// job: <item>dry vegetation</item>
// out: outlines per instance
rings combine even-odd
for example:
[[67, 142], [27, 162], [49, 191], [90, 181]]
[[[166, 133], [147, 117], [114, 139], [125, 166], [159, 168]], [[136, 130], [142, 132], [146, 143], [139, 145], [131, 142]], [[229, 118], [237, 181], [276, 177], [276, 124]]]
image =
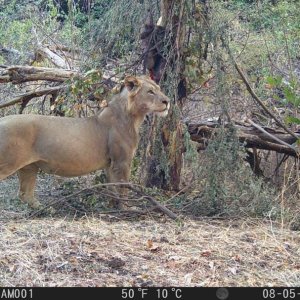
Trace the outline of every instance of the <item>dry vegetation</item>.
[[[69, 204], [48, 208], [39, 215], [30, 217], [32, 211], [16, 198], [18, 186], [15, 174], [0, 183], [0, 286], [228, 286], [300, 286], [300, 250], [299, 161], [269, 150], [251, 150], [258, 162], [258, 171], [255, 177], [246, 159], [246, 152], [236, 138], [236, 132], [223, 132], [211, 140], [206, 150], [197, 153], [200, 143], [191, 144], [188, 133], [180, 188], [185, 189], [183, 194], [153, 188], [148, 191], [180, 217], [180, 221], [173, 221], [160, 212], [138, 208], [136, 213], [107, 212], [108, 208], [93, 194], [85, 194], [69, 199]], [[145, 22], [147, 9], [152, 7], [155, 22], [159, 15], [159, 1], [98, 0], [90, 15], [73, 6], [73, 13], [64, 15], [64, 21], [59, 21], [60, 12], [51, 1], [15, 1], [0, 3], [0, 59], [1, 79], [0, 117], [20, 112], [84, 117], [97, 112], [106, 96], [107, 88], [98, 81], [109, 77], [115, 81], [123, 78], [125, 73], [142, 73], [140, 31]], [[270, 110], [284, 122], [288, 116], [298, 117], [288, 127], [299, 134], [299, 106], [295, 105], [300, 90], [299, 26], [298, 1], [242, 1], [197, 1], [179, 1], [187, 4], [189, 21], [185, 73], [188, 83], [188, 95], [180, 112], [180, 124], [215, 121], [221, 124], [239, 122], [252, 118], [257, 123], [268, 128], [278, 129], [275, 122], [254, 101], [234, 67], [229, 50], [242, 68], [256, 93]], [[70, 86], [59, 95], [27, 98], [39, 89], [62, 89], [55, 84], [47, 81], [9, 83], [7, 72], [9, 65], [28, 64], [31, 56], [35, 57], [34, 67], [57, 67], [49, 57], [49, 50], [71, 61], [69, 47], [72, 51], [71, 70], [83, 76], [63, 83]], [[43, 174], [38, 175], [37, 194], [43, 205], [59, 199], [100, 182], [100, 172], [77, 179], [59, 179]], [[133, 164], [131, 181], [142, 185], [141, 168], [151, 131], [148, 126], [152, 119], [145, 122], [141, 137], [141, 144]], [[297, 83], [294, 97], [283, 95], [293, 78]], [[84, 212], [75, 210], [81, 207], [81, 201], [86, 201], [93, 209]], [[69, 46], [63, 55], [53, 46], [61, 45]], [[164, 166], [171, 163], [163, 161], [166, 153], [157, 148]], [[176, 90], [170, 80], [170, 96]], [[279, 75], [283, 78], [279, 83], [273, 83]], [[210, 3], [206, 8], [201, 6], [202, 2]], [[13, 100], [16, 104], [7, 106]]]
[[202, 220], [184, 220], [180, 225], [170, 221], [154, 220], [149, 216], [142, 220], [126, 221], [117, 218], [85, 217], [79, 220], [53, 219], [18, 220], [10, 221], [2, 218], [0, 225], [1, 230], [0, 249], [0, 285], [5, 286], [202, 286], [300, 286], [300, 267], [299, 234], [281, 229], [277, 225], [256, 220], [238, 221]]
[[[17, 178], [13, 177], [0, 183], [1, 208], [0, 227], [0, 286], [185, 286], [300, 286], [300, 266], [299, 233], [283, 228], [275, 222], [248, 218], [244, 220], [204, 218], [194, 219], [181, 215], [181, 221], [175, 222], [160, 214], [154, 212], [138, 217], [126, 218], [122, 215], [101, 213], [79, 217], [66, 212], [65, 216], [46, 212], [44, 216], [29, 218], [30, 209], [14, 200]], [[38, 195], [45, 201], [62, 198], [63, 189], [59, 188], [62, 184], [47, 176], [40, 176]], [[52, 188], [47, 190], [47, 186]]]

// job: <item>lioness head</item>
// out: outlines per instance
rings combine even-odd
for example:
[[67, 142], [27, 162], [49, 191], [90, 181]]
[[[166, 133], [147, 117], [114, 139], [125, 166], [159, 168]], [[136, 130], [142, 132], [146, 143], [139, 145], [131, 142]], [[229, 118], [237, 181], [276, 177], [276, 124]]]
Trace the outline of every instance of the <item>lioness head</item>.
[[170, 99], [163, 93], [158, 85], [148, 77], [144, 76], [139, 77], [129, 76], [125, 78], [124, 84], [129, 93], [128, 102], [128, 108], [132, 114], [146, 114], [152, 112], [158, 115], [163, 117], [167, 115], [170, 107]]

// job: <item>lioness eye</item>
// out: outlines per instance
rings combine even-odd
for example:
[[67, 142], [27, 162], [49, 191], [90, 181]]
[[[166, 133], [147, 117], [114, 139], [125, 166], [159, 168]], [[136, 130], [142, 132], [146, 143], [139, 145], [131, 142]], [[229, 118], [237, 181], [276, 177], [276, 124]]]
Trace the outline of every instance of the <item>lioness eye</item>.
[[154, 95], [156, 94], [151, 90], [149, 90], [148, 93]]

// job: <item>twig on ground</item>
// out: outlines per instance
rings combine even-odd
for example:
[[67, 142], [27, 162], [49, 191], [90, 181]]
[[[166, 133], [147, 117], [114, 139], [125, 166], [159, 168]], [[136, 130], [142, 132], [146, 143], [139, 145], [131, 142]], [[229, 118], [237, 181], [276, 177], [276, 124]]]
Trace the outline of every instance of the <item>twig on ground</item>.
[[[154, 209], [157, 208], [164, 213], [174, 220], [178, 219], [178, 218], [175, 213], [174, 213], [160, 203], [153, 197], [138, 189], [143, 189], [143, 187], [139, 185], [130, 183], [124, 183], [118, 182], [120, 183], [112, 183], [98, 184], [91, 187], [85, 188], [63, 198], [62, 198], [52, 201], [47, 205], [31, 214], [29, 217], [31, 218], [37, 215], [46, 209], [57, 203], [63, 203], [72, 198], [84, 192], [88, 191], [92, 191], [99, 187], [118, 186], [123, 186], [133, 191], [141, 197], [138, 199], [131, 199], [127, 198], [117, 197], [117, 199], [121, 201], [136, 201], [140, 199], [144, 199], [148, 200], [153, 204], [155, 205]], [[116, 198], [116, 196], [112, 195], [108, 196], [111, 197]]]

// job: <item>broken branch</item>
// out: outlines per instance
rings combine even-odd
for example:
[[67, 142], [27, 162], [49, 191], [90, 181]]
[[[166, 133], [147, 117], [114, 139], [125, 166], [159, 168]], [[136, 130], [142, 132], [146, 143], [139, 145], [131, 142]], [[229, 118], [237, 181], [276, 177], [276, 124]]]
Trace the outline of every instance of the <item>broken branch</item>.
[[[264, 131], [271, 133], [272, 137], [252, 126], [243, 125], [235, 123], [236, 124], [230, 124], [235, 126], [237, 130], [236, 131], [237, 137], [240, 142], [244, 144], [246, 148], [255, 148], [265, 150], [270, 150], [275, 151], [279, 153], [284, 153], [291, 156], [297, 157], [298, 153], [291, 145], [297, 141], [300, 137], [299, 133], [294, 133], [295, 138], [289, 134], [285, 134], [284, 132], [268, 128], [264, 128]], [[219, 124], [215, 122], [205, 122], [207, 123], [192, 124], [188, 124], [188, 130], [190, 134], [192, 141], [198, 142], [199, 144], [198, 150], [202, 150], [206, 149], [208, 143], [212, 136], [220, 131]], [[284, 145], [274, 140], [273, 136], [286, 143], [290, 145], [288, 146]], [[225, 128], [229, 124], [225, 124]]]
[[297, 151], [297, 149], [289, 144], [281, 140], [275, 136], [269, 133], [257, 124], [252, 121], [253, 120], [247, 119], [247, 123], [248, 122], [253, 126], [268, 136], [275, 141], [277, 141], [277, 142], [290, 148], [293, 150]]
[[253, 98], [262, 108], [269, 116], [273, 118], [276, 123], [288, 133], [290, 134], [297, 139], [298, 139], [297, 135], [296, 135], [279, 120], [264, 104], [260, 98], [259, 98], [251, 87], [249, 82], [239, 66], [235, 60], [233, 59], [235, 67], [237, 71], [241, 77], [246, 86], [246, 88]]
[[14, 84], [18, 84], [31, 81], [45, 80], [55, 82], [63, 82], [75, 76], [81, 76], [78, 72], [70, 70], [54, 68], [38, 67], [16, 65], [12, 66], [4, 68], [6, 69], [0, 73], [2, 73], [0, 77], [0, 83], [4, 83], [11, 82]]
[[56, 87], [52, 87], [38, 90], [29, 92], [22, 94], [11, 100], [2, 104], [0, 104], [0, 109], [25, 101], [27, 101], [27, 102], [33, 98], [38, 97], [45, 95], [52, 94], [62, 90], [66, 88], [68, 86], [58, 86]]

